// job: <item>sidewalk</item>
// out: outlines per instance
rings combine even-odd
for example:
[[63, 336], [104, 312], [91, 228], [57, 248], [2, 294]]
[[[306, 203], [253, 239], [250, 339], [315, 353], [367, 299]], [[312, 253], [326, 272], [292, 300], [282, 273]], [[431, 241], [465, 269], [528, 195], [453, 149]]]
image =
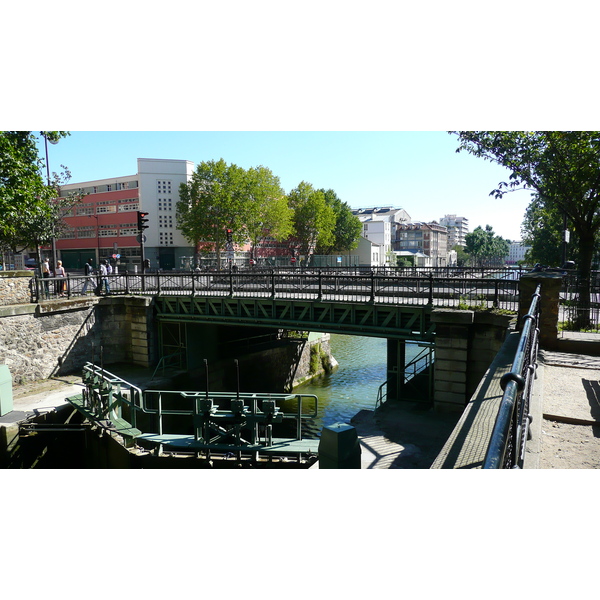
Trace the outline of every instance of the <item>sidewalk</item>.
[[[531, 410], [533, 417], [531, 428], [533, 438], [526, 443], [525, 469], [591, 469], [600, 468], [600, 357], [587, 354], [579, 354], [541, 350], [538, 359], [537, 379], [534, 384]], [[573, 338], [578, 337], [589, 343], [592, 335], [598, 340], [599, 336], [592, 334], [576, 334]]]
[[49, 411], [56, 407], [67, 404], [66, 397], [81, 393], [82, 388], [81, 377], [70, 376], [33, 382], [13, 387], [13, 410], [0, 418], [0, 426], [9, 426], [23, 421], [32, 415]]

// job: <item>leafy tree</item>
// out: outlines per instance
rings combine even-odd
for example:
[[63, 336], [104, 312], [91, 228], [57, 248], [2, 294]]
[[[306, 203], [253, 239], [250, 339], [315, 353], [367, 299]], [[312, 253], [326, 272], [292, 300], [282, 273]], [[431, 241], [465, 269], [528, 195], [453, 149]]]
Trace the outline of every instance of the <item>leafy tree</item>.
[[[38, 154], [35, 134], [27, 131], [5, 131], [0, 133], [0, 247], [5, 250], [19, 251], [23, 249], [48, 243], [61, 229], [61, 210], [78, 200], [79, 195], [72, 195], [67, 198], [60, 198], [60, 184], [69, 179], [70, 175], [65, 166], [60, 166], [65, 170], [59, 175], [54, 173], [51, 181], [48, 181], [49, 175], [43, 173], [45, 162]], [[41, 132], [50, 142], [55, 143], [70, 134], [60, 131]]]
[[501, 265], [505, 256], [509, 253], [509, 242], [501, 237], [494, 234], [492, 227], [487, 224], [485, 230], [479, 226], [472, 232], [466, 234], [465, 239], [466, 246], [465, 250], [471, 259], [474, 266], [492, 266]]
[[280, 241], [289, 237], [293, 232], [293, 211], [289, 208], [287, 198], [278, 178], [266, 167], [261, 166], [249, 169], [245, 172], [244, 189], [244, 221], [246, 230], [252, 245], [252, 256], [254, 256], [255, 249], [265, 238], [270, 237]]
[[566, 214], [578, 237], [579, 300], [583, 310], [579, 325], [584, 328], [589, 322], [590, 290], [590, 271], [592, 264], [596, 237], [600, 228], [600, 131], [547, 131], [525, 132], [459, 131], [450, 133], [458, 135], [460, 142], [457, 152], [463, 151], [504, 166], [510, 171], [509, 182], [499, 182], [497, 189], [490, 194], [500, 199], [507, 192], [517, 189], [529, 189], [536, 194], [540, 206]]
[[178, 226], [185, 238], [193, 244], [195, 249], [195, 263], [198, 264], [198, 254], [201, 249], [213, 248], [217, 255], [217, 265], [220, 270], [220, 252], [226, 245], [227, 229], [231, 229], [234, 243], [242, 243], [246, 241], [246, 234], [244, 228], [244, 170], [233, 163], [228, 165], [222, 158], [218, 161], [206, 161], [198, 165], [189, 182], [180, 184], [179, 193], [180, 198], [176, 206], [176, 213]]
[[333, 209], [335, 217], [335, 224], [333, 230], [333, 240], [329, 246], [319, 244], [315, 251], [318, 254], [326, 255], [335, 252], [349, 251], [357, 247], [362, 230], [362, 224], [358, 218], [353, 214], [351, 209], [347, 203], [342, 201], [332, 189], [327, 190], [320, 189], [324, 196], [326, 204]]
[[460, 245], [456, 245], [451, 249], [456, 252], [457, 256], [457, 266], [460, 267], [466, 266], [468, 261], [469, 257], [465, 250], [464, 246]]
[[294, 226], [299, 245], [300, 253], [307, 255], [313, 253], [317, 245], [329, 247], [334, 243], [335, 212], [332, 207], [327, 204], [324, 192], [315, 189], [311, 184], [303, 181], [287, 195], [290, 207], [294, 210]]

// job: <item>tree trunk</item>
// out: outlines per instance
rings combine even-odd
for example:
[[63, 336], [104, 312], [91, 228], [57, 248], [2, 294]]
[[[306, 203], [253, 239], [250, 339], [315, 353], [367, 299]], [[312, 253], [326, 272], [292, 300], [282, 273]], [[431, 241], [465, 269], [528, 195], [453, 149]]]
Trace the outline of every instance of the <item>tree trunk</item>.
[[581, 330], [588, 329], [591, 323], [590, 310], [591, 283], [590, 278], [594, 249], [594, 232], [580, 232], [579, 246], [578, 285], [577, 294], [578, 292], [577, 315], [575, 322], [575, 330]]

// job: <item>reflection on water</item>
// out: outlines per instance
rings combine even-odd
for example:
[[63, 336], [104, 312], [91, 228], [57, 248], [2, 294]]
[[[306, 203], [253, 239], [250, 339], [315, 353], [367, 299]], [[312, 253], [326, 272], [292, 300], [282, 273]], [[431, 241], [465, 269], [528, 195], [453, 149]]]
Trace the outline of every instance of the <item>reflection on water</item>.
[[[351, 418], [362, 409], [374, 410], [379, 386], [386, 381], [387, 340], [382, 338], [352, 336], [331, 334], [331, 351], [340, 366], [332, 373], [295, 388], [298, 393], [317, 395], [319, 399], [318, 414], [314, 422], [302, 432], [309, 437], [318, 436], [322, 427], [339, 422], [349, 423]], [[407, 345], [407, 358], [409, 359], [414, 355]]]

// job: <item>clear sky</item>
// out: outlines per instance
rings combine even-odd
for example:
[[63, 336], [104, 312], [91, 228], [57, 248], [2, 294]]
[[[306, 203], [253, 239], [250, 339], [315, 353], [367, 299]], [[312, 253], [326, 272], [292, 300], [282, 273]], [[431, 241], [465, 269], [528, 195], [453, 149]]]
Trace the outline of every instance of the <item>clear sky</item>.
[[469, 218], [470, 231], [479, 226], [491, 225], [496, 233], [511, 240], [520, 239], [520, 225], [531, 194], [524, 191], [509, 194], [500, 202], [488, 195], [501, 180], [507, 180], [508, 173], [505, 169], [464, 153], [456, 154], [457, 136], [442, 132], [298, 131], [221, 131], [194, 132], [176, 131], [72, 131], [70, 136], [56, 145], [48, 145], [50, 169], [57, 172], [62, 164], [71, 170], [71, 183], [136, 174], [138, 158], [186, 159], [196, 163], [220, 158], [245, 168], [262, 165], [269, 168], [279, 179], [287, 193], [304, 180], [318, 188], [333, 189], [341, 199], [353, 207], [391, 206], [405, 209], [415, 221], [438, 220], [447, 213]]

